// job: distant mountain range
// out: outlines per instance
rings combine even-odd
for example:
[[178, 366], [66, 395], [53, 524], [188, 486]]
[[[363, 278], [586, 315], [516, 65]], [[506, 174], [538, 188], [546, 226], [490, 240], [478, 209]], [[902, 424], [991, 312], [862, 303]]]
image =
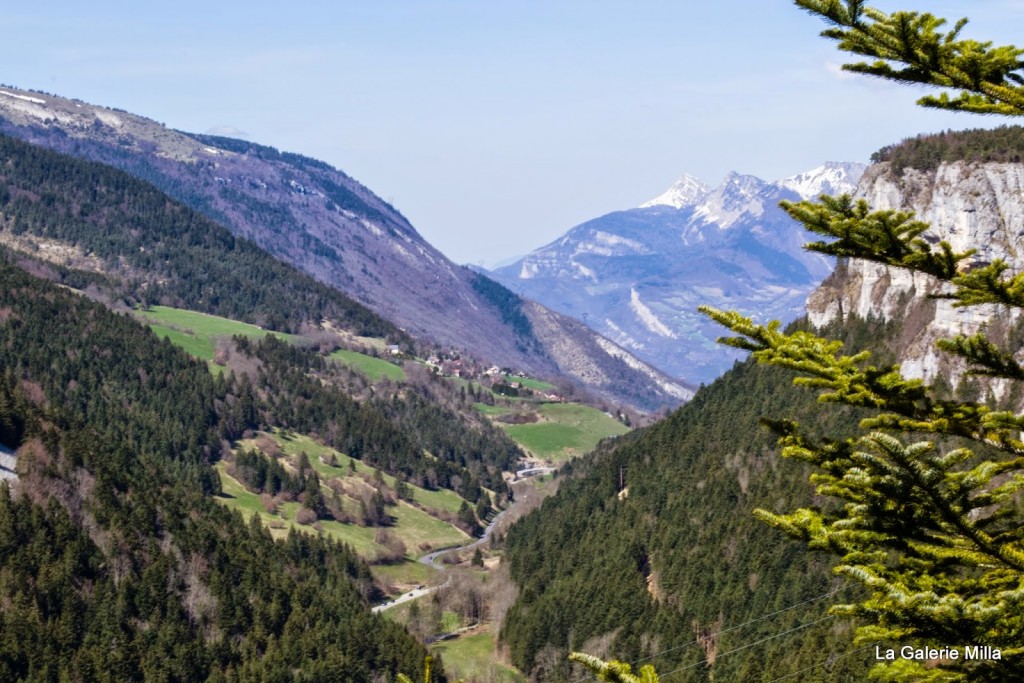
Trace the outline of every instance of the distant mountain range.
[[689, 388], [570, 318], [519, 297], [483, 275], [453, 263], [420, 236], [396, 209], [342, 172], [320, 161], [241, 140], [177, 132], [145, 117], [41, 93], [0, 86], [0, 132], [66, 153], [115, 166], [147, 182], [322, 282], [334, 286], [418, 338], [461, 349], [487, 361], [550, 378], [565, 377], [610, 400], [647, 411], [681, 403], [692, 395]]
[[576, 226], [560, 238], [511, 264], [493, 271], [493, 276], [510, 288], [557, 311], [575, 317], [636, 356], [692, 383], [706, 383], [721, 374], [736, 359], [714, 342], [723, 331], [696, 312], [699, 304], [738, 309], [761, 319], [793, 320], [803, 313], [807, 295], [833, 270], [830, 261], [802, 250], [807, 234], [778, 208], [778, 202], [853, 191], [866, 166], [858, 163], [829, 163], [805, 173], [774, 182], [732, 172], [714, 189], [686, 174], [660, 195], [634, 209], [614, 212]]

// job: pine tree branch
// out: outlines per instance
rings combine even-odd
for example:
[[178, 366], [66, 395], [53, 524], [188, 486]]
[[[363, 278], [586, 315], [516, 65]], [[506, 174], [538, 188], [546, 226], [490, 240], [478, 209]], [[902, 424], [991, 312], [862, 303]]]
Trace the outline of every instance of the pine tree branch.
[[956, 288], [954, 292], [946, 297], [955, 300], [954, 307], [964, 307], [982, 304], [1000, 304], [1018, 308], [1024, 308], [1024, 274], [1019, 273], [1008, 277], [1003, 277], [1010, 269], [1009, 265], [1000, 258], [985, 266], [973, 269], [951, 279]]
[[969, 337], [962, 334], [950, 339], [939, 340], [936, 345], [942, 350], [965, 359], [969, 362], [968, 374], [1018, 380], [1024, 380], [1024, 367], [1014, 360], [1013, 356], [1002, 351], [997, 347], [982, 334], [976, 334]]
[[928, 229], [929, 224], [916, 220], [914, 212], [889, 210], [871, 211], [867, 202], [862, 199], [855, 202], [848, 194], [837, 197], [821, 196], [820, 201], [780, 202], [781, 208], [810, 231], [833, 239], [827, 242], [815, 242], [805, 245], [806, 249], [831, 256], [863, 259], [922, 272], [944, 280], [950, 280], [956, 277], [959, 264], [973, 254], [974, 250], [956, 254], [946, 241], [933, 245], [920, 236]]
[[822, 36], [837, 41], [840, 50], [876, 60], [844, 65], [845, 70], [904, 83], [928, 85], [952, 90], [917, 100], [921, 106], [977, 113], [1016, 116], [1024, 115], [1023, 60], [1024, 50], [1011, 46], [992, 47], [992, 43], [959, 38], [968, 20], [962, 19], [948, 32], [940, 31], [947, 21], [927, 13], [897, 12], [890, 14], [866, 6], [862, 0], [794, 0], [797, 6], [829, 23], [832, 27], [822, 32]]
[[658, 683], [659, 679], [653, 666], [647, 665], [641, 667], [639, 675], [633, 674], [629, 664], [614, 660], [606, 662], [589, 654], [574, 652], [569, 655], [570, 660], [581, 664], [593, 672], [598, 680], [608, 683]]
[[861, 427], [868, 430], [896, 430], [957, 436], [985, 443], [1011, 455], [1024, 455], [1024, 444], [1019, 437], [1024, 428], [1024, 418], [1009, 413], [993, 411], [986, 406], [971, 402], [933, 400], [922, 381], [903, 379], [898, 366], [878, 368], [867, 363], [870, 353], [862, 352], [851, 356], [841, 354], [842, 342], [827, 340], [807, 332], [799, 331], [789, 335], [780, 332], [777, 321], [762, 326], [735, 312], [726, 312], [705, 305], [697, 309], [740, 336], [718, 338], [719, 343], [750, 351], [758, 362], [785, 367], [798, 372], [794, 384], [822, 390], [817, 400], [880, 410], [879, 414], [862, 419]]

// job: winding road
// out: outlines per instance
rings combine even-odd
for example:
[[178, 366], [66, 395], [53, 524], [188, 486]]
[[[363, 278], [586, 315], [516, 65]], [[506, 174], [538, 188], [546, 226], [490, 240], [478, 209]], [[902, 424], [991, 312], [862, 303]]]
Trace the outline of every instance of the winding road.
[[[438, 558], [450, 552], [460, 552], [474, 549], [488, 542], [496, 526], [505, 516], [516, 508], [518, 501], [499, 513], [489, 522], [480, 538], [466, 545], [460, 546], [452, 546], [434, 551], [419, 558], [418, 562], [439, 570], [443, 567], [437, 563]], [[371, 611], [378, 613], [423, 596], [446, 586], [447, 582], [443, 585], [429, 587], [422, 586], [403, 594], [391, 601], [373, 607]]]

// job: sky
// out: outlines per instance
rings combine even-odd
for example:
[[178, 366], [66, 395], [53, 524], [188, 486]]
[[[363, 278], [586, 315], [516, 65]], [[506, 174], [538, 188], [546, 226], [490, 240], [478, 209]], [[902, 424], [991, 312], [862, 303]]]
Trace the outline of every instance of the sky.
[[[637, 205], [661, 193], [681, 174], [690, 173], [713, 185], [733, 170], [772, 180], [807, 171], [827, 161], [866, 161], [876, 149], [920, 132], [999, 125], [1002, 120], [918, 108], [913, 101], [927, 92], [841, 72], [844, 55], [818, 34], [825, 25], [784, 0], [352, 0], [279, 2], [220, 0], [149, 3], [102, 1], [22, 3], [3, 12], [0, 82], [128, 110], [181, 130], [232, 135], [321, 159], [345, 171], [397, 207], [426, 238], [456, 262], [492, 265], [544, 245], [584, 220]], [[963, 35], [1000, 44], [1024, 44], [1024, 0], [873, 2], [880, 10], [915, 9], [950, 18], [971, 17]]]

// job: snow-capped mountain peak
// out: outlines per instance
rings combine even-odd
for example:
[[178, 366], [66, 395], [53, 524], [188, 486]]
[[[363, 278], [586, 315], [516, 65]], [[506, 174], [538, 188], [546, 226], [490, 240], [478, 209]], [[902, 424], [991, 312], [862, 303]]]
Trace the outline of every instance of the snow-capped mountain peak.
[[703, 218], [706, 223], [711, 223], [721, 230], [729, 227], [744, 215], [759, 216], [764, 210], [764, 202], [759, 196], [770, 185], [763, 180], [754, 176], [730, 172], [719, 186], [708, 192], [698, 206], [695, 215]]
[[779, 207], [780, 200], [852, 191], [865, 166], [854, 163], [831, 163], [775, 183], [733, 171], [712, 189], [689, 174], [679, 179], [668, 191], [640, 207], [609, 213], [576, 226], [556, 240], [524, 257], [519, 263], [497, 270], [494, 275], [510, 287], [567, 314], [593, 322], [609, 338], [636, 355], [694, 383], [709, 381], [729, 367], [734, 359], [714, 343], [722, 330], [695, 311], [699, 303], [753, 313], [760, 320], [791, 320], [802, 314], [807, 294], [833, 270], [832, 260], [801, 248], [808, 238], [802, 227]]
[[836, 195], [853, 192], [861, 176], [867, 168], [866, 164], [851, 162], [829, 162], [812, 170], [777, 181], [776, 184], [791, 190], [795, 192], [805, 199], [813, 199], [822, 194]]
[[674, 208], [680, 208], [697, 204], [710, 192], [711, 188], [699, 179], [688, 174], [683, 174], [667, 191], [647, 202], [641, 204], [639, 208], [647, 208], [659, 206], [668, 206]]

